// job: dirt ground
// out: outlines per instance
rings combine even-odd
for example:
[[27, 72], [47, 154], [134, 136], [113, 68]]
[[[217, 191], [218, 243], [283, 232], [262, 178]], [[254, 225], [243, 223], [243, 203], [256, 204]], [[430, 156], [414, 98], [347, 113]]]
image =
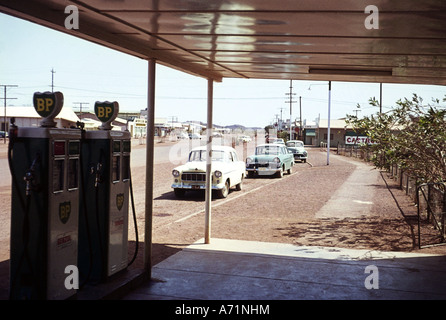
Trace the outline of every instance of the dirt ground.
[[[343, 217], [334, 212], [331, 216], [317, 214], [330, 200], [338, 189], [350, 177], [361, 160], [332, 155], [330, 165], [326, 166], [326, 153], [316, 148], [309, 148], [309, 159], [307, 164], [297, 163], [291, 175], [285, 175], [283, 179], [265, 178], [245, 179], [242, 191], [232, 191], [226, 199], [212, 200], [211, 238], [217, 238], [286, 243], [299, 245], [353, 248], [386, 251], [418, 251], [422, 253], [446, 254], [446, 246], [441, 246], [418, 249], [418, 233], [417, 208], [386, 172], [382, 172], [369, 165], [365, 165], [376, 174], [376, 178], [370, 183], [374, 196], [366, 214]], [[189, 245], [203, 238], [205, 226], [204, 211], [204, 197], [202, 193], [190, 193], [183, 199], [176, 199], [170, 187], [171, 181], [171, 171], [176, 165], [162, 161], [154, 166], [154, 177], [152, 245], [152, 265], [156, 264]], [[1, 187], [0, 192], [0, 231], [2, 235], [0, 242], [0, 291], [7, 292], [9, 267], [10, 187]], [[129, 268], [143, 268], [144, 233], [145, 167], [132, 168], [132, 175], [138, 230], [139, 245], [137, 259]], [[422, 224], [423, 243], [438, 243], [437, 233], [430, 224]], [[133, 257], [135, 250], [135, 235], [131, 208], [129, 208], [129, 261]], [[132, 154], [136, 155], [139, 149], [145, 149], [143, 145], [132, 147]], [[7, 156], [3, 149], [0, 158]]]

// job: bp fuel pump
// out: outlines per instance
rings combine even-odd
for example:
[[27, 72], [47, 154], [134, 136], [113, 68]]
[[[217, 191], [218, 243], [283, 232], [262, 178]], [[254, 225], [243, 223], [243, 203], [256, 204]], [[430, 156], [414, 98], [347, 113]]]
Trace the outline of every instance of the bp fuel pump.
[[63, 94], [59, 92], [36, 92], [33, 97], [34, 108], [43, 119], [38, 127], [18, 127], [13, 124], [10, 130], [10, 139], [8, 151], [8, 157], [12, 179], [11, 206], [10, 275], [10, 299], [67, 299], [75, 294], [76, 290], [65, 285], [67, 275], [65, 271], [67, 266], [77, 266], [78, 234], [78, 224], [80, 149], [81, 131], [77, 129], [56, 128], [55, 118], [63, 107]]
[[82, 141], [82, 157], [81, 171], [83, 189], [81, 193], [79, 224], [79, 243], [78, 262], [81, 283], [97, 283], [106, 281], [109, 277], [126, 268], [128, 264], [128, 217], [130, 174], [130, 151], [131, 145], [129, 132], [112, 130], [112, 123], [119, 111], [119, 106], [117, 102], [95, 102], [94, 112], [102, 124], [97, 131], [85, 131]]

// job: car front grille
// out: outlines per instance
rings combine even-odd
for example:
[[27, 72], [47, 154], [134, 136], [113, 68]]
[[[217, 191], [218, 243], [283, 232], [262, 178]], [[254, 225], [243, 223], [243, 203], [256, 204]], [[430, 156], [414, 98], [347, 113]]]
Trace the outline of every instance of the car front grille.
[[274, 166], [275, 163], [271, 163], [271, 165], [269, 162], [265, 162], [259, 163], [255, 162], [257, 163], [251, 163], [247, 165], [247, 168], [252, 169], [256, 169], [262, 167], [270, 167]]
[[206, 180], [206, 176], [205, 173], [183, 173], [181, 178], [182, 178], [183, 181], [203, 182], [207, 181]]

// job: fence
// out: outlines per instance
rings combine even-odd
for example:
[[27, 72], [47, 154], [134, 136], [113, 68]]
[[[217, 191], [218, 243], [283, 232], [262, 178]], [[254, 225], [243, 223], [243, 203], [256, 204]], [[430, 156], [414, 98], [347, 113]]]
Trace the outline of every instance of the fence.
[[[445, 233], [446, 229], [445, 226], [446, 204], [446, 183], [427, 183], [417, 186], [416, 191], [418, 210], [418, 240], [419, 248], [435, 245], [445, 245]], [[438, 232], [437, 236], [439, 243], [422, 245], [421, 226], [423, 222], [427, 222], [432, 223], [434, 227]]]
[[353, 157], [363, 159], [366, 161], [371, 161], [373, 155], [374, 154], [367, 149], [365, 150], [358, 145], [344, 145], [338, 144], [336, 149], [336, 153], [340, 155], [351, 157]]

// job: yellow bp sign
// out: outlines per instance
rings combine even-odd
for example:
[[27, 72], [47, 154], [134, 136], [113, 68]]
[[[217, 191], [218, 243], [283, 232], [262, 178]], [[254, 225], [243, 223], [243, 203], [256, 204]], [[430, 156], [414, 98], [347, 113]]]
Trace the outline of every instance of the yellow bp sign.
[[59, 217], [60, 221], [64, 224], [68, 222], [71, 212], [71, 202], [69, 201], [65, 202], [63, 202], [59, 204]]
[[124, 202], [124, 194], [122, 193], [116, 195], [116, 205], [119, 211], [122, 209]]

